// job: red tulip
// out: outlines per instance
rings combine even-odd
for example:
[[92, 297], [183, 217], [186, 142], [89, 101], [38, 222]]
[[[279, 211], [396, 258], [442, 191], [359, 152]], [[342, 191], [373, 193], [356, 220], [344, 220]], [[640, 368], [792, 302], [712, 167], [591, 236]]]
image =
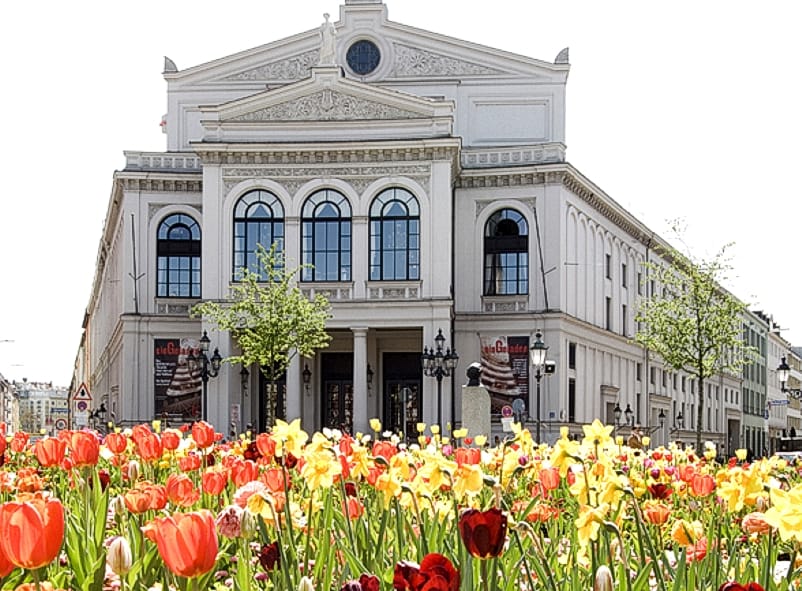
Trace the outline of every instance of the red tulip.
[[99, 457], [100, 446], [98, 438], [96, 434], [90, 431], [71, 431], [69, 438], [70, 457], [76, 467], [89, 466], [93, 466], [97, 464]]
[[181, 436], [180, 431], [170, 430], [166, 430], [161, 435], [161, 439], [163, 447], [167, 450], [172, 451], [176, 450], [180, 446]]
[[482, 511], [475, 509], [467, 509], [461, 513], [458, 524], [461, 537], [469, 553], [473, 556], [479, 558], [487, 558], [501, 556], [506, 538], [507, 516], [499, 508], [492, 508], [486, 511]]
[[455, 460], [458, 466], [469, 465], [479, 465], [481, 458], [481, 450], [478, 448], [473, 448], [459, 447], [454, 451]]
[[764, 589], [761, 585], [756, 582], [750, 582], [746, 584], [741, 584], [736, 582], [730, 581], [731, 582], [726, 582], [719, 587], [718, 591], [764, 591]]
[[185, 513], [177, 513], [171, 516], [155, 518], [142, 528], [145, 537], [157, 544], [159, 553], [166, 566], [176, 575], [189, 578], [203, 575], [214, 568], [218, 550], [218, 542], [214, 517], [208, 509], [195, 512]]
[[104, 442], [106, 446], [113, 454], [118, 455], [124, 453], [127, 447], [128, 440], [124, 434], [113, 432], [115, 433], [110, 433], [105, 436]]
[[28, 497], [23, 501], [11, 501], [0, 506], [0, 531], [4, 533], [0, 537], [0, 550], [10, 562], [19, 567], [27, 569], [36, 569], [47, 565], [55, 559], [59, 552], [64, 538], [65, 523], [64, 508], [59, 500], [45, 497], [40, 493]]
[[237, 487], [243, 486], [246, 483], [252, 481], [257, 480], [258, 476], [258, 468], [255, 462], [248, 460], [241, 460], [231, 465], [230, 471], [231, 479]]
[[155, 461], [161, 458], [163, 452], [163, 448], [159, 435], [148, 430], [142, 430], [135, 441], [137, 448], [137, 453], [143, 461], [150, 462]]
[[560, 482], [560, 477], [559, 468], [545, 468], [540, 470], [539, 476], [540, 482], [544, 489], [548, 491], [558, 489]]
[[165, 488], [168, 500], [175, 505], [183, 507], [188, 507], [194, 504], [200, 498], [200, 493], [195, 487], [191, 479], [185, 474], [174, 473], [169, 475], [165, 484]]
[[706, 496], [712, 493], [715, 488], [715, 481], [712, 475], [706, 474], [700, 474], [696, 473], [691, 480], [691, 491], [697, 496]]
[[407, 561], [396, 563], [393, 581], [393, 588], [397, 591], [458, 591], [460, 580], [459, 573], [445, 556], [435, 553], [431, 553], [426, 555], [420, 565]]
[[203, 492], [213, 495], [219, 495], [224, 490], [228, 480], [227, 472], [219, 469], [207, 469], [202, 475], [202, 486]]
[[18, 431], [19, 432], [15, 432], [10, 444], [11, 450], [16, 453], [22, 452], [25, 448], [28, 442], [29, 437], [27, 433], [22, 432]]
[[179, 468], [184, 472], [191, 472], [199, 469], [201, 465], [201, 457], [195, 453], [191, 453], [179, 459]]
[[192, 438], [198, 447], [202, 449], [212, 446], [215, 441], [215, 431], [213, 426], [204, 421], [198, 421], [191, 426]]
[[258, 558], [261, 565], [266, 571], [271, 571], [280, 566], [280, 556], [278, 542], [274, 542], [270, 544], [263, 545], [258, 555]]
[[66, 450], [66, 442], [57, 438], [51, 437], [46, 437], [37, 441], [34, 446], [34, 452], [38, 461], [42, 467], [48, 468], [60, 465], [65, 456]]

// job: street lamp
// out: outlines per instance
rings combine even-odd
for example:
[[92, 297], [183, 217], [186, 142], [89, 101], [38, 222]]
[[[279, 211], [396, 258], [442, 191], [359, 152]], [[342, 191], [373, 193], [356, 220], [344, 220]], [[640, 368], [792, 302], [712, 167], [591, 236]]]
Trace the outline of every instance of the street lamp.
[[201, 417], [204, 421], [207, 420], [207, 392], [209, 379], [217, 377], [221, 366], [222, 358], [217, 347], [210, 360], [208, 353], [210, 346], [210, 340], [205, 329], [200, 340], [200, 347], [198, 356], [191, 351], [188, 360], [192, 373], [199, 370], [202, 383]]
[[538, 331], [535, 336], [535, 341], [532, 346], [530, 351], [531, 361], [535, 372], [536, 386], [536, 439], [537, 443], [541, 443], [541, 390], [540, 381], [544, 374], [544, 370], [546, 363], [546, 355], [549, 347], [542, 341], [542, 333]]
[[455, 348], [453, 351], [449, 348], [444, 351], [443, 348], [445, 342], [445, 338], [442, 333], [442, 329], [438, 329], [438, 333], [435, 339], [435, 347], [431, 349], [425, 346], [421, 358], [422, 366], [424, 374], [429, 377], [435, 377], [437, 381], [437, 423], [439, 427], [442, 423], [442, 378], [451, 376], [453, 371], [456, 367], [459, 357]]
[[660, 428], [662, 431], [663, 427], [664, 429], [666, 416], [664, 411], [661, 407], [658, 417]]
[[802, 390], [798, 389], [787, 389], [786, 384], [790, 376], [790, 367], [787, 363], [785, 355], [783, 356], [777, 370], [778, 378], [781, 385], [781, 391], [793, 398], [798, 399], [802, 398]]
[[305, 389], [307, 396], [309, 395], [309, 388], [310, 386], [312, 373], [307, 364], [305, 364], [302, 373], [302, 377]]

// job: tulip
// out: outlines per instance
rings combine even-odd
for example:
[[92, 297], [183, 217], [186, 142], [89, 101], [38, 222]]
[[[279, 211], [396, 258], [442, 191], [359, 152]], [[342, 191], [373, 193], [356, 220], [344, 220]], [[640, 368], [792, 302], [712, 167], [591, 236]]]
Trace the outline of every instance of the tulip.
[[112, 432], [114, 433], [109, 433], [105, 436], [104, 443], [107, 449], [116, 455], [122, 454], [126, 450], [128, 441], [125, 435], [121, 433]]
[[460, 575], [448, 558], [440, 554], [430, 553], [425, 556], [420, 565], [412, 562], [402, 561], [395, 565], [393, 581], [393, 589], [400, 591], [458, 591], [460, 584]]
[[0, 547], [0, 578], [5, 577], [11, 573], [14, 570], [15, 566], [3, 552], [2, 547]]
[[612, 573], [607, 565], [601, 565], [596, 571], [593, 588], [593, 591], [613, 591], [613, 582]]
[[278, 542], [274, 542], [272, 543], [263, 545], [258, 555], [258, 559], [262, 567], [268, 572], [280, 566], [280, 556]]
[[16, 566], [27, 569], [36, 569], [51, 563], [59, 553], [64, 537], [65, 524], [64, 507], [58, 499], [47, 498], [41, 494], [36, 494], [23, 502], [11, 501], [0, 506], [0, 530], [3, 534], [0, 538], [0, 551]]
[[695, 474], [691, 481], [691, 490], [695, 496], [706, 496], [712, 493], [715, 488], [715, 481], [712, 475], [706, 474]]
[[172, 473], [168, 477], [165, 486], [167, 497], [170, 502], [177, 506], [188, 507], [195, 503], [200, 498], [200, 493], [195, 487], [191, 479], [185, 474]]
[[214, 568], [218, 550], [218, 542], [213, 514], [206, 509], [195, 512], [185, 513], [177, 513], [171, 516], [155, 518], [142, 528], [145, 537], [157, 544], [159, 554], [170, 571], [179, 576], [190, 578], [205, 574]]
[[160, 436], [148, 430], [142, 431], [135, 441], [137, 448], [137, 453], [143, 461], [150, 462], [155, 461], [161, 458], [163, 452], [163, 448]]
[[165, 431], [161, 434], [161, 439], [164, 449], [171, 451], [175, 450], [179, 447], [181, 439], [181, 433], [173, 429]]
[[218, 469], [207, 469], [202, 475], [202, 488], [203, 492], [212, 495], [219, 495], [224, 490], [228, 480], [228, 476], [226, 472]]
[[192, 438], [198, 447], [202, 449], [212, 446], [215, 441], [215, 431], [213, 426], [204, 421], [198, 421], [191, 426]]
[[467, 509], [461, 513], [458, 524], [461, 537], [469, 553], [473, 556], [479, 558], [487, 558], [500, 556], [503, 550], [506, 536], [507, 517], [499, 508], [492, 508], [486, 511], [482, 511], [475, 509]]
[[111, 570], [119, 576], [123, 576], [129, 572], [132, 566], [133, 561], [132, 552], [130, 545], [126, 538], [119, 536], [113, 539], [108, 547], [107, 556], [107, 562]]
[[93, 466], [97, 464], [99, 457], [100, 446], [98, 438], [93, 432], [87, 431], [73, 431], [70, 435], [69, 441], [70, 457], [76, 467], [87, 466]]
[[723, 583], [719, 588], [718, 591], [764, 591], [764, 589], [761, 585], [756, 582], [750, 582], [746, 584], [742, 584], [735, 582], [731, 581]]
[[65, 456], [66, 448], [66, 442], [57, 438], [50, 437], [46, 437], [38, 440], [34, 446], [34, 452], [38, 461], [42, 467], [46, 468], [50, 467], [59, 466]]

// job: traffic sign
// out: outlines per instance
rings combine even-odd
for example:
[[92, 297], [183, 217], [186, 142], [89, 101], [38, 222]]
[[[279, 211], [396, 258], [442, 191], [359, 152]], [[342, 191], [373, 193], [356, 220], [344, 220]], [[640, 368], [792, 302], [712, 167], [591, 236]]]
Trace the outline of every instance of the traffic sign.
[[504, 405], [501, 409], [501, 413], [502, 417], [507, 418], [512, 417], [513, 415], [513, 407], [509, 405]]
[[67, 428], [67, 422], [65, 419], [61, 418], [55, 421], [54, 425], [57, 430], [63, 430]]
[[787, 399], [779, 399], [775, 400], [770, 400], [768, 401], [768, 405], [775, 406], [788, 405], [790, 401]]
[[92, 399], [88, 388], [85, 383], [82, 383], [75, 394], [73, 396], [73, 400], [78, 401], [78, 400], [91, 401]]

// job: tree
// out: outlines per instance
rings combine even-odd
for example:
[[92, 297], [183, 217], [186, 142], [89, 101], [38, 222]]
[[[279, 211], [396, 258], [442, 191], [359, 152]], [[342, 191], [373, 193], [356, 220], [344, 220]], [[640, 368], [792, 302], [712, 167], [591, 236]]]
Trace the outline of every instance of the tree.
[[203, 301], [192, 308], [192, 315], [205, 317], [215, 323], [220, 330], [229, 331], [242, 352], [224, 359], [231, 363], [241, 363], [245, 368], [256, 363], [269, 383], [265, 414], [268, 428], [272, 427], [277, 396], [276, 383], [284, 374], [291, 360], [297, 355], [312, 357], [318, 349], [325, 348], [332, 338], [325, 331], [326, 321], [331, 317], [329, 300], [319, 294], [310, 300], [297, 286], [295, 276], [304, 266], [287, 269], [283, 255], [275, 242], [269, 250], [257, 244], [258, 272], [244, 268], [238, 275], [238, 280], [231, 288], [230, 298], [226, 301]]
[[696, 419], [696, 449], [701, 452], [705, 380], [722, 372], [739, 372], [754, 350], [743, 342], [743, 314], [747, 306], [721, 286], [731, 268], [727, 251], [731, 245], [726, 245], [710, 260], [695, 259], [671, 247], [663, 248], [660, 252], [663, 263], [646, 263], [649, 278], [662, 288], [642, 299], [636, 317], [639, 327], [635, 340], [660, 356], [667, 365], [675, 370], [682, 370], [698, 380]]

